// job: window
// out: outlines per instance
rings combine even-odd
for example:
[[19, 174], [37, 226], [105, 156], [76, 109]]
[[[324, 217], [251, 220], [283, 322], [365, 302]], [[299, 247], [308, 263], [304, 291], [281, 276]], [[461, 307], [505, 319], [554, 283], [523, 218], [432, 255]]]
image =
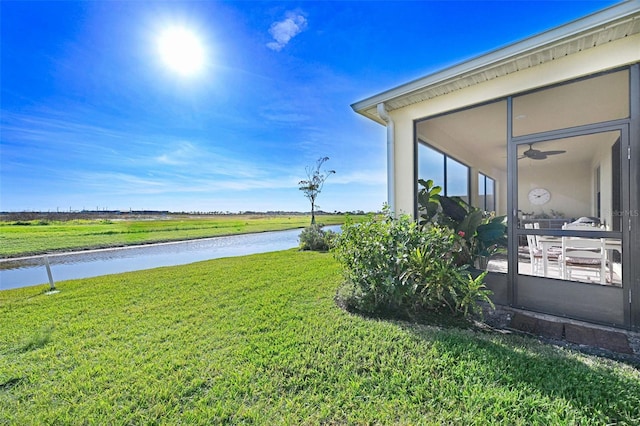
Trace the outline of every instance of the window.
[[478, 173], [478, 207], [483, 210], [489, 212], [496, 211], [495, 196], [495, 180], [487, 176], [482, 173]]
[[458, 196], [469, 204], [469, 167], [441, 152], [421, 142], [418, 145], [418, 178], [426, 180], [430, 179], [434, 181], [434, 185], [442, 187], [441, 195], [452, 196]]
[[445, 195], [450, 196], [456, 196], [461, 198], [468, 203], [470, 202], [469, 195], [469, 168], [465, 165], [445, 155]]

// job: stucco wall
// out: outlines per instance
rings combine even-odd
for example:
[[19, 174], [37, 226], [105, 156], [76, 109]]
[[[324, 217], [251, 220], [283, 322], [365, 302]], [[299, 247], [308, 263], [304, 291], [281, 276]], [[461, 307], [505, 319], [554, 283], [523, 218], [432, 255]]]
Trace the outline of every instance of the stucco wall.
[[[534, 168], [521, 167], [518, 176], [519, 181], [518, 202], [519, 210], [537, 215], [544, 214], [551, 214], [552, 210], [563, 213], [566, 218], [575, 218], [592, 215], [592, 181], [591, 162], [571, 163], [565, 167], [560, 167], [539, 165]], [[549, 202], [541, 206], [532, 205], [528, 199], [528, 192], [535, 188], [544, 188], [550, 191], [551, 195]]]

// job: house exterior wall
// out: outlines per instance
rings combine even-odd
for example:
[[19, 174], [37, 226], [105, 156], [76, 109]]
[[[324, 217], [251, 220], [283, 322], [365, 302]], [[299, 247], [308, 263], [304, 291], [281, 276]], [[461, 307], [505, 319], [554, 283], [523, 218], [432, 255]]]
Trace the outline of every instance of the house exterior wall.
[[[413, 214], [415, 205], [415, 167], [414, 120], [471, 106], [558, 83], [613, 69], [640, 61], [640, 33], [635, 35], [599, 46], [534, 67], [523, 70], [422, 102], [388, 112], [395, 123], [395, 144], [394, 179], [395, 199], [393, 203], [397, 214]], [[506, 196], [502, 195], [506, 188], [498, 188], [498, 210], [506, 209]]]

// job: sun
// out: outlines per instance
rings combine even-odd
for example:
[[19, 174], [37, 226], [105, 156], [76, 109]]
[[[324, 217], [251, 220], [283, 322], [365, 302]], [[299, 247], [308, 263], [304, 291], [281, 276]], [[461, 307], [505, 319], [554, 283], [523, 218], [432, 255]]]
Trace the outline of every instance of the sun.
[[162, 61], [172, 70], [184, 76], [190, 76], [198, 73], [204, 67], [205, 57], [205, 50], [201, 41], [194, 32], [182, 27], [173, 27], [167, 29], [161, 33], [158, 39], [158, 48]]

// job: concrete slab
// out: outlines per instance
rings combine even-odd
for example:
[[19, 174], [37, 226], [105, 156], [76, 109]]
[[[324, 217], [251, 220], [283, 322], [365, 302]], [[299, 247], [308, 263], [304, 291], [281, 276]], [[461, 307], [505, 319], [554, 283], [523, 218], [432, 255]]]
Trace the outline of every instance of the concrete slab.
[[560, 340], [563, 338], [564, 328], [564, 324], [560, 322], [549, 321], [540, 319], [537, 320], [535, 334], [548, 338]]
[[595, 329], [594, 331], [594, 335], [596, 343], [595, 346], [596, 346], [610, 350], [614, 352], [628, 354], [634, 354], [634, 352], [630, 346], [627, 336], [621, 333]]
[[518, 313], [514, 314], [509, 326], [514, 329], [528, 333], [535, 334], [537, 319], [530, 316], [525, 315]]
[[594, 346], [595, 339], [594, 330], [580, 325], [566, 324], [564, 325], [565, 331], [565, 340], [571, 343], [582, 345], [587, 345]]
[[542, 339], [554, 344], [572, 346], [577, 350], [594, 355], [608, 357], [629, 362], [636, 366], [640, 367], [640, 333], [636, 331], [624, 330], [613, 327], [595, 324], [552, 315], [499, 305], [490, 307], [487, 303], [484, 307], [484, 315], [483, 322], [496, 329], [519, 331], [538, 336]]
[[515, 313], [511, 321], [509, 327], [513, 329], [555, 340], [564, 340], [569, 343], [599, 348], [622, 354], [628, 354], [633, 355], [634, 351], [630, 346], [627, 336], [623, 333], [589, 326], [585, 324], [566, 323], [559, 319], [555, 321], [535, 317], [519, 313]]

